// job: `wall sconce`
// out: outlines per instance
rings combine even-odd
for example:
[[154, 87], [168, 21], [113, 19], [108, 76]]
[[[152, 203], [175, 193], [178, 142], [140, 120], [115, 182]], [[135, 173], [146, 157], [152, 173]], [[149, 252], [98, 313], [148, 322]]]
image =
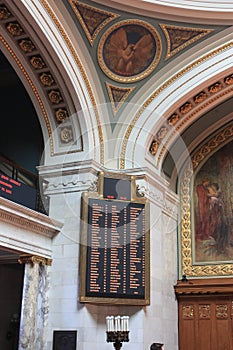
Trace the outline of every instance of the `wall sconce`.
[[122, 346], [122, 342], [128, 342], [129, 340], [129, 316], [107, 316], [106, 319], [106, 324], [107, 342], [113, 342], [113, 345], [116, 350], [120, 350]]

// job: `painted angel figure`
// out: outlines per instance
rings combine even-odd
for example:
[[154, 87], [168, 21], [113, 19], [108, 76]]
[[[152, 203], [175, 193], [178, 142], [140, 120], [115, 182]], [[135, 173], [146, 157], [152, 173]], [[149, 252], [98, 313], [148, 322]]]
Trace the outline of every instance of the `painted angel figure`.
[[108, 60], [110, 68], [116, 73], [121, 75], [128, 76], [137, 74], [143, 70], [143, 68], [147, 67], [151, 60], [152, 60], [153, 54], [154, 43], [151, 34], [145, 34], [135, 43], [128, 43], [127, 34], [125, 28], [121, 28], [111, 35], [106, 52], [106, 59]]

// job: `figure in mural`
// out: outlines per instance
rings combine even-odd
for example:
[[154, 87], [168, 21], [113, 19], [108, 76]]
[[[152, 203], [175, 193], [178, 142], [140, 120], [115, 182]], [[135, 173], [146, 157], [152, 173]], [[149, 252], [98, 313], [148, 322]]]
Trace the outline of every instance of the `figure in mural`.
[[154, 42], [151, 34], [146, 34], [142, 35], [138, 41], [134, 42], [129, 42], [125, 28], [121, 28], [112, 34], [108, 43], [106, 46], [106, 59], [109, 63], [110, 68], [116, 73], [124, 76], [128, 76], [132, 75], [137, 74], [147, 67], [154, 55]]
[[215, 246], [216, 252], [220, 254], [225, 252], [228, 242], [228, 238], [226, 221], [221, 191], [220, 191], [218, 183], [214, 182], [210, 184], [209, 180], [205, 178], [202, 183], [197, 185], [196, 188], [198, 199], [198, 203], [196, 223], [196, 237], [201, 240], [212, 240], [212, 242], [210, 241]]
[[196, 237], [199, 239], [203, 240], [208, 238], [209, 236], [209, 203], [210, 199], [209, 194], [209, 180], [206, 178], [202, 180], [202, 183], [197, 185], [196, 188], [197, 195], [198, 199], [197, 214], [196, 223]]
[[228, 242], [228, 236], [227, 232], [226, 219], [225, 217], [221, 191], [220, 191], [218, 183], [213, 183], [208, 188], [209, 192], [208, 195], [209, 199], [208, 216], [209, 222], [208, 226], [209, 232], [209, 236], [215, 240], [216, 244], [217, 253], [224, 253]]

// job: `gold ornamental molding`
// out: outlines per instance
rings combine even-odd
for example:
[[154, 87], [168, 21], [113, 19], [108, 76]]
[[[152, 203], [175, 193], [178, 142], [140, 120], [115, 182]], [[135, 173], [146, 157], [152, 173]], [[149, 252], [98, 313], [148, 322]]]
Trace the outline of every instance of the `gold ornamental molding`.
[[128, 97], [135, 88], [136, 87], [126, 88], [120, 87], [112, 85], [113, 84], [106, 83], [106, 85], [108, 93], [110, 100], [113, 113], [114, 117], [116, 115], [123, 104], [127, 99]]
[[[35, 76], [43, 90], [44, 95], [47, 99], [54, 117], [55, 124], [57, 125], [68, 119], [70, 112], [71, 113], [63, 93], [56, 80], [51, 67], [49, 67], [39, 48], [34, 43], [30, 33], [28, 33], [23, 25], [12, 11], [4, 4], [0, 4], [0, 24], [5, 31], [10, 35], [15, 44], [24, 56], [26, 60], [33, 70]], [[32, 81], [32, 80], [17, 56], [6, 39], [1, 36], [1, 42], [9, 52], [28, 82], [38, 102], [47, 127], [50, 144], [50, 152], [52, 156], [55, 153], [50, 122], [43, 103], [38, 91]]]
[[101, 38], [98, 47], [98, 61], [101, 68], [108, 77], [118, 82], [125, 83], [136, 82], [143, 79], [152, 73], [160, 60], [162, 48], [161, 47], [161, 39], [155, 28], [151, 25], [141, 20], [126, 20], [119, 22], [108, 29]]
[[[64, 30], [60, 22], [48, 4], [46, 0], [41, 0], [41, 2], [43, 6], [59, 31], [67, 45], [73, 57], [79, 68], [81, 74], [85, 82], [87, 90], [89, 94], [91, 100], [95, 115], [98, 127], [98, 131], [100, 144], [100, 163], [103, 164], [104, 162], [104, 144], [103, 133], [102, 129], [99, 115], [98, 110], [96, 105], [96, 101], [89, 81], [87, 77], [86, 73], [72, 44], [68, 36]], [[96, 149], [96, 142], [94, 132], [93, 133], [93, 137], [94, 149]]]
[[[52, 132], [51, 127], [48, 116], [46, 112], [45, 107], [39, 93], [36, 88], [31, 79], [20, 60], [19, 59], [13, 50], [5, 39], [0, 34], [0, 41], [2, 44], [7, 50], [12, 57], [22, 73], [27, 81], [34, 95], [37, 100], [39, 105], [46, 124], [47, 129], [49, 137], [50, 147], [51, 151], [51, 155], [55, 154], [54, 153], [54, 146], [52, 136]], [[0, 10], [1, 12], [1, 7]]]
[[[190, 71], [202, 63], [220, 53], [233, 47], [233, 42], [230, 42], [215, 50], [214, 50], [183, 69], [167, 81], [151, 94], [136, 114], [133, 119], [131, 123], [126, 131], [121, 151], [120, 162], [120, 169], [125, 169], [125, 158], [126, 150], [129, 138], [134, 127], [141, 115], [152, 102], [158, 95], [175, 81], [186, 73]], [[159, 149], [160, 142], [154, 138], [151, 142], [149, 148], [149, 152], [153, 151], [152, 155], [156, 155], [156, 154]], [[174, 111], [168, 118], [168, 125], [175, 125], [180, 119], [180, 113], [178, 114]], [[224, 80], [226, 85], [231, 85], [233, 81], [233, 76], [229, 75]], [[183, 112], [186, 112], [190, 107], [188, 102], [188, 105], [182, 106], [181, 105]], [[157, 108], [164, 102], [167, 97], [162, 100], [158, 103]], [[151, 147], [154, 140], [158, 143], [154, 148]], [[215, 100], [221, 96], [217, 95], [214, 99]], [[210, 87], [214, 93], [216, 89]], [[203, 109], [203, 105], [201, 105], [199, 111]], [[163, 147], [161, 153], [163, 153], [165, 149]], [[196, 102], [199, 101], [197, 97]], [[192, 108], [194, 107], [192, 103]]]
[[[173, 137], [189, 120], [193, 118], [203, 110], [210, 106], [219, 99], [222, 98], [232, 92], [233, 92], [233, 73], [204, 88], [198, 93], [179, 107], [173, 114], [168, 117], [166, 124], [161, 128], [166, 128], [168, 134], [169, 131], [169, 136], [165, 141], [164, 138], [166, 135], [160, 139], [159, 136], [160, 131], [157, 132], [151, 144], [150, 149], [150, 153], [154, 156], [159, 148], [160, 144], [162, 145], [160, 152], [157, 157], [157, 167], [163, 156], [168, 148], [168, 144]], [[151, 151], [151, 147], [155, 140], [158, 144], [157, 151], [153, 154]]]
[[210, 264], [208, 261], [205, 263], [199, 263], [194, 261], [193, 250], [193, 239], [194, 235], [192, 221], [194, 219], [191, 211], [192, 191], [193, 183], [192, 183], [195, 172], [201, 164], [220, 148], [233, 140], [233, 123], [214, 136], [204, 145], [200, 147], [198, 151], [192, 156], [191, 161], [186, 167], [182, 176], [180, 185], [181, 207], [180, 243], [181, 247], [181, 274], [192, 277], [211, 276], [229, 276], [233, 274], [233, 264], [228, 262], [224, 263], [221, 261]]
[[21, 255], [18, 260], [19, 264], [29, 264], [33, 266], [36, 264], [38, 264], [44, 266], [51, 266], [52, 264], [52, 259], [47, 258], [35, 255]]
[[83, 3], [77, 0], [68, 0], [81, 25], [92, 47], [93, 45], [95, 40], [100, 31], [109, 23], [115, 19], [119, 17], [119, 15], [107, 11], [101, 10], [97, 8]]
[[164, 59], [168, 59], [184, 49], [195, 42], [196, 42], [213, 31], [214, 30], [209, 29], [199, 28], [193, 28], [181, 26], [177, 26], [164, 24], [160, 24], [161, 27], [165, 35], [167, 43], [167, 49], [166, 58]]

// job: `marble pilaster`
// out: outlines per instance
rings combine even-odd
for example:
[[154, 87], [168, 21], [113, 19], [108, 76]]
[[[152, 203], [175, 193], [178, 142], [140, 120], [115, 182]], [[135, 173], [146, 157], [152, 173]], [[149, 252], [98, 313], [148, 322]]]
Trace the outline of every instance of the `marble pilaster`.
[[45, 332], [48, 319], [49, 306], [48, 295], [50, 276], [50, 267], [46, 265], [39, 265], [39, 281], [38, 302], [37, 323], [37, 329], [36, 346], [36, 350], [41, 350], [45, 349]]
[[19, 259], [19, 262], [25, 264], [24, 279], [20, 324], [19, 341], [19, 350], [44, 350], [45, 339], [44, 328], [47, 321], [48, 309], [48, 300], [47, 296], [48, 286], [48, 268], [45, 264], [51, 264], [50, 260], [44, 258], [33, 256], [27, 256]]

